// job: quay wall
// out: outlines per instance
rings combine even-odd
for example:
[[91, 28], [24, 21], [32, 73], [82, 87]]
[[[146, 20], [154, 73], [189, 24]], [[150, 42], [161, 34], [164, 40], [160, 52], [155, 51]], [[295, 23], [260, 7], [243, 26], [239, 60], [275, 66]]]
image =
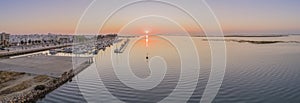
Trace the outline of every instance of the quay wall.
[[53, 49], [65, 47], [71, 46], [73, 46], [69, 44], [67, 45], [63, 45], [55, 46], [40, 48], [31, 49], [16, 51], [2, 52], [0, 54], [0, 58], [3, 57], [7, 57], [12, 56], [25, 54], [30, 53], [42, 51]]

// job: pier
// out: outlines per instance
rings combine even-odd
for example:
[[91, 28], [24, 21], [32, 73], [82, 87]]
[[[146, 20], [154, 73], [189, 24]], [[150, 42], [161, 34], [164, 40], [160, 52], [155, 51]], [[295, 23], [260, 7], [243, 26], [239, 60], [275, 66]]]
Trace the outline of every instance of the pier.
[[126, 39], [126, 40], [123, 44], [122, 43], [120, 48], [117, 48], [113, 51], [116, 53], [123, 53], [125, 50], [130, 40], [129, 39]]

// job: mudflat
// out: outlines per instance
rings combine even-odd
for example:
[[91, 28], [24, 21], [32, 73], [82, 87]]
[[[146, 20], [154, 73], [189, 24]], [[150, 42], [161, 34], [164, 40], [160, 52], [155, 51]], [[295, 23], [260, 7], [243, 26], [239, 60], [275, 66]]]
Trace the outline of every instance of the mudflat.
[[22, 72], [14, 72], [0, 71], [0, 100], [6, 97], [31, 91], [32, 90], [38, 85], [42, 85], [50, 81], [55, 79], [56, 78], [45, 75], [38, 75], [30, 74]]

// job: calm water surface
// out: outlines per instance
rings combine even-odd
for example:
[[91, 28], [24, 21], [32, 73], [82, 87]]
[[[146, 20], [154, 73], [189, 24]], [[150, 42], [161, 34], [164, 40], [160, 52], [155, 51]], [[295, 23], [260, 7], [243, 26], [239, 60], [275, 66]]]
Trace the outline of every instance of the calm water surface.
[[[114, 49], [120, 47], [121, 43], [117, 44], [112, 47], [108, 48], [104, 51], [100, 51], [95, 57], [95, 63], [82, 72], [71, 82], [65, 84], [49, 94], [43, 99], [38, 102], [54, 103], [80, 103], [89, 101], [92, 102], [131, 102], [135, 103], [146, 102], [157, 102], [167, 97], [167, 102], [185, 102], [185, 97], [189, 97], [188, 102], [199, 102], [202, 97], [203, 92], [207, 83], [211, 69], [211, 56], [208, 42], [202, 37], [195, 37], [191, 39], [195, 42], [195, 49], [190, 48], [182, 43], [182, 45], [178, 44], [174, 45], [166, 39], [155, 36], [149, 38], [148, 46], [144, 38], [138, 39], [136, 38], [131, 40], [124, 53], [118, 54], [113, 53]], [[300, 98], [300, 43], [285, 43], [263, 44], [240, 43], [234, 42], [226, 42], [227, 51], [227, 67], [223, 83], [216, 97], [212, 102], [221, 103], [284, 103], [300, 103]], [[138, 84], [129, 78], [123, 78], [121, 82], [113, 69], [125, 67], [128, 63], [134, 75], [140, 78], [145, 78], [150, 77], [151, 73], [156, 74], [156, 72], [152, 72], [149, 68], [154, 69], [163, 70], [165, 64], [167, 68], [166, 73], [162, 81], [154, 88], [147, 90], [138, 90], [127, 86], [124, 82], [142, 86], [145, 84]], [[178, 48], [183, 48], [190, 51], [197, 50], [200, 66], [199, 78], [195, 81], [192, 76], [183, 77], [186, 81], [182, 82], [187, 86], [196, 84], [196, 89], [190, 88], [176, 88], [180, 78], [182, 64], [181, 60], [190, 61], [179, 56]], [[235, 37], [231, 37], [227, 39], [250, 40], [260, 40], [300, 41], [300, 36], [290, 36], [288, 37], [249, 38]], [[185, 42], [183, 37], [169, 37], [176, 42]], [[179, 90], [178, 95], [169, 95], [175, 88]], [[114, 66], [112, 66], [111, 60], [114, 60]], [[154, 83], [154, 81], [149, 81], [148, 83]], [[148, 55], [149, 59], [145, 59]], [[160, 57], [164, 59], [156, 59]], [[125, 70], [120, 72], [127, 72]]]

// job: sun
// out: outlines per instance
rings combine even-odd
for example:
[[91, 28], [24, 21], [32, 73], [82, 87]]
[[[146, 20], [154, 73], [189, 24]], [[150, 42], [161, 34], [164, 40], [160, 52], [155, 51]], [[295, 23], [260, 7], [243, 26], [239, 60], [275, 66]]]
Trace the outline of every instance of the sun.
[[151, 31], [148, 30], [143, 31], [147, 34]]

